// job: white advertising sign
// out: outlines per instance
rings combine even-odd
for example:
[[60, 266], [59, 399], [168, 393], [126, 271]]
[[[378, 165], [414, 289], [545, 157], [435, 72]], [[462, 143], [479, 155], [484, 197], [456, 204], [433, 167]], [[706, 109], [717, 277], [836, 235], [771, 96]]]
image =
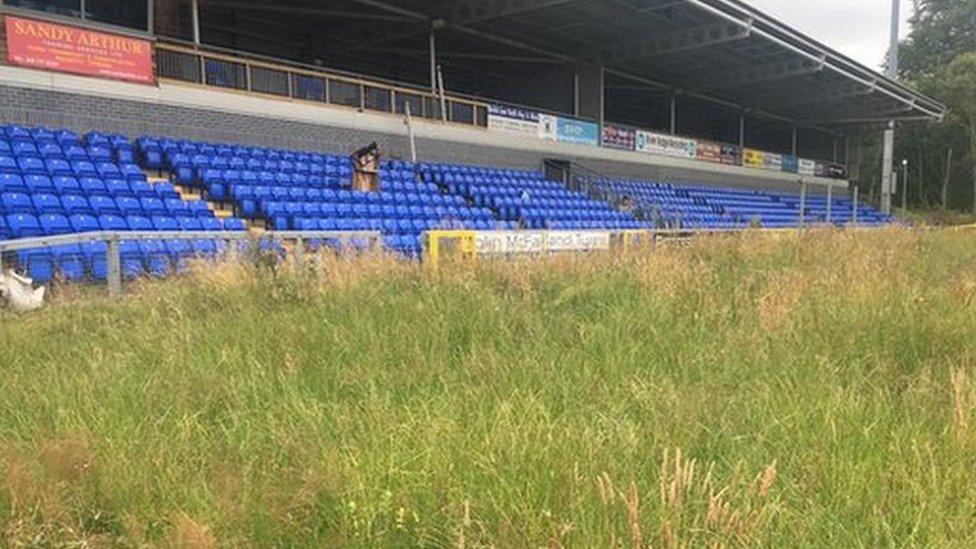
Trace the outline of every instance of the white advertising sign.
[[695, 140], [668, 135], [642, 131], [638, 131], [636, 141], [636, 150], [645, 153], [672, 157], [692, 159], [696, 158], [697, 143]]
[[544, 114], [540, 114], [537, 129], [539, 138], [555, 141], [558, 141], [558, 117], [554, 115]]
[[539, 114], [535, 112], [527, 110], [499, 105], [491, 105], [489, 108], [488, 121], [488, 130], [493, 131], [520, 134], [526, 137], [538, 137], [540, 123], [539, 122]]
[[550, 252], [606, 250], [610, 248], [611, 234], [606, 231], [493, 231], [495, 232], [476, 232], [476, 252], [481, 255], [508, 255], [531, 254]]
[[565, 231], [550, 231], [548, 234], [548, 251], [577, 251], [608, 250], [610, 247], [610, 233], [603, 231], [585, 231], [581, 232]]
[[811, 176], [815, 175], [816, 164], [813, 160], [801, 159], [798, 162], [798, 173], [801, 175], [806, 175]]
[[478, 254], [490, 255], [495, 254], [521, 254], [540, 253], [545, 251], [546, 235], [544, 231], [507, 232], [497, 231], [495, 232], [480, 232], [476, 234], [476, 250]]

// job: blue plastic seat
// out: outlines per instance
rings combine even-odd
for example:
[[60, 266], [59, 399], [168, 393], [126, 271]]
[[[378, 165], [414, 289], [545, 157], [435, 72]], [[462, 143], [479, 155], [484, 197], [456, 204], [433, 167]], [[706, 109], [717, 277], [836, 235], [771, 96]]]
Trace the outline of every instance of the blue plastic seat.
[[76, 281], [84, 279], [87, 273], [85, 257], [81, 245], [73, 244], [75, 245], [65, 245], [53, 247], [50, 250], [56, 264], [58, 273], [67, 281]]
[[119, 197], [115, 199], [116, 204], [122, 216], [135, 215], [141, 215], [143, 212], [143, 208], [139, 200], [130, 196], [125, 196], [123, 197]]
[[106, 189], [109, 195], [115, 197], [132, 197], [134, 196], [128, 182], [122, 179], [104, 179]]
[[78, 160], [71, 163], [75, 176], [80, 178], [89, 177], [95, 178], [99, 176], [94, 164], [86, 160]]
[[151, 185], [155, 193], [156, 197], [164, 200], [172, 198], [178, 198], [181, 196], [176, 191], [174, 186], [169, 183], [159, 183]]
[[164, 243], [159, 241], [142, 241], [138, 244], [142, 258], [147, 266], [149, 274], [158, 277], [164, 277], [168, 275], [172, 272], [173, 266], [168, 252]]
[[102, 281], [107, 278], [107, 244], [103, 242], [80, 243], [80, 247], [86, 268], [94, 280]]
[[133, 231], [154, 231], [155, 229], [151, 220], [145, 216], [137, 215], [126, 216], [125, 221], [129, 229]]
[[175, 218], [161, 215], [156, 215], [151, 217], [152, 223], [156, 231], [179, 231], [180, 228], [179, 224]]
[[24, 193], [14, 192], [7, 192], [0, 194], [0, 206], [5, 213], [10, 214], [34, 214], [34, 206], [29, 194]]
[[32, 197], [32, 201], [34, 209], [37, 215], [62, 213], [64, 210], [61, 203], [61, 200], [55, 195], [47, 193], [35, 194]]
[[164, 201], [157, 198], [144, 198], [139, 200], [142, 210], [149, 216], [162, 216], [168, 214], [168, 210]]
[[129, 230], [125, 219], [118, 215], [110, 214], [103, 214], [98, 216], [98, 221], [102, 230], [109, 231], [125, 231]]
[[101, 228], [98, 219], [91, 215], [87, 214], [75, 214], [69, 216], [69, 221], [72, 231], [76, 233], [96, 232], [102, 229]]
[[19, 156], [17, 162], [20, 172], [26, 175], [47, 175], [47, 169], [44, 161], [37, 157], [27, 157]]
[[31, 214], [16, 213], [6, 215], [6, 224], [13, 238], [25, 238], [42, 236], [42, 229], [36, 217]]
[[74, 172], [69, 162], [61, 157], [57, 159], [49, 159], [45, 160], [45, 166], [47, 174], [53, 177], [58, 176], [73, 176]]
[[158, 198], [156, 191], [147, 182], [139, 180], [129, 180], [129, 187], [134, 197], [141, 199], [142, 198]]
[[71, 233], [71, 227], [68, 218], [63, 215], [57, 214], [46, 214], [40, 216], [39, 220], [43, 234], [48, 236], [66, 234]]
[[0, 155], [0, 173], [20, 173], [20, 169], [16, 161], [12, 156], [4, 155]]
[[0, 194], [10, 192], [25, 193], [29, 191], [21, 175], [10, 173], [0, 173]]
[[38, 249], [24, 250], [19, 252], [18, 257], [19, 262], [25, 269], [29, 277], [37, 284], [48, 284], [54, 280], [54, 258], [51, 252], [50, 248], [36, 248]]

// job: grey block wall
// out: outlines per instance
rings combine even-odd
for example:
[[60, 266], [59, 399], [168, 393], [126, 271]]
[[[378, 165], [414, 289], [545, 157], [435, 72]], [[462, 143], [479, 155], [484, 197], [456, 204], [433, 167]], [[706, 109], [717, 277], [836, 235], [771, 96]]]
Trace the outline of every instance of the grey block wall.
[[[134, 138], [143, 135], [165, 136], [174, 138], [334, 153], [349, 153], [373, 141], [377, 142], [387, 157], [409, 158], [409, 144], [405, 136], [205, 110], [144, 103], [119, 99], [0, 85], [0, 124], [15, 124], [64, 128], [79, 132], [97, 131], [123, 134]], [[418, 139], [418, 151], [422, 160], [525, 169], [540, 169], [547, 154], [511, 148], [501, 148], [425, 139]], [[740, 178], [645, 165], [560, 156], [559, 159], [573, 161], [601, 175], [676, 183], [701, 183], [748, 188], [761, 188], [797, 191], [792, 184], [761, 184], [744, 177]]]

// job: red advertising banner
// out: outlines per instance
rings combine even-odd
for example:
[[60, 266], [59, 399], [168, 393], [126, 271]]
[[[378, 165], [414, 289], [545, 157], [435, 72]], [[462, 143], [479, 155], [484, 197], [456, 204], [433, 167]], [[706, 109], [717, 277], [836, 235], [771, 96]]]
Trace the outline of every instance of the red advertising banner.
[[100, 32], [81, 28], [6, 15], [5, 21], [7, 46], [7, 60], [10, 64], [40, 69], [151, 84], [156, 83], [153, 71], [151, 41]]
[[696, 159], [702, 161], [717, 163], [722, 163], [722, 144], [698, 140], [696, 150]]

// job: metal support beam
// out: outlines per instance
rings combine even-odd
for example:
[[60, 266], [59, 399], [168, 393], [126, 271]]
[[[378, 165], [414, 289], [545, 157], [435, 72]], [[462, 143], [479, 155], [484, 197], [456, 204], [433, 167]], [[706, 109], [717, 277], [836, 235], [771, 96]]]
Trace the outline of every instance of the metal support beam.
[[798, 155], [798, 131], [796, 126], [792, 126], [791, 145], [791, 153], [794, 157]]
[[827, 202], [826, 217], [826, 221], [829, 227], [833, 228], [833, 218], [832, 213], [833, 203], [832, 205], [833, 197], [833, 183], [827, 183]]
[[807, 106], [815, 106], [823, 104], [829, 104], [836, 101], [842, 101], [850, 99], [859, 98], [872, 95], [875, 91], [874, 87], [857, 85], [845, 88], [841, 91], [822, 93], [811, 90], [808, 96], [797, 98], [793, 98], [788, 101], [777, 101], [771, 97], [768, 102], [764, 98], [763, 101], [778, 109], [783, 110], [795, 110]]
[[801, 185], [800, 201], [799, 206], [799, 216], [798, 225], [801, 230], [805, 227], [805, 215], [807, 192], [807, 183], [805, 179], [801, 179], [800, 183]]
[[670, 133], [673, 135], [677, 133], [677, 129], [676, 125], [677, 121], [676, 115], [677, 101], [676, 95], [672, 95], [670, 99]]
[[[147, 0], [147, 32], [152, 35], [155, 34], [155, 0]], [[3, 0], [0, 0], [0, 8], [2, 8]]]
[[276, 4], [258, 4], [251, 2], [230, 1], [222, 0], [208, 0], [208, 6], [227, 8], [239, 11], [245, 11], [265, 13], [276, 13], [294, 16], [309, 17], [318, 17], [332, 19], [347, 19], [354, 20], [400, 22], [414, 21], [414, 18], [401, 15], [392, 15], [373, 13], [292, 6]]
[[109, 295], [113, 297], [120, 296], [122, 289], [122, 274], [121, 269], [120, 246], [119, 239], [108, 239], [106, 253], [107, 280]]
[[388, 12], [403, 16], [409, 18], [422, 21], [427, 21], [428, 17], [424, 14], [403, 8], [398, 7], [379, 0], [353, 0], [353, 2], [364, 5], [384, 10]]
[[741, 149], [745, 147], [745, 129], [746, 127], [745, 114], [741, 112], [739, 119], [739, 129], [738, 144]]
[[700, 85], [714, 87], [718, 89], [773, 81], [818, 73], [824, 70], [824, 59], [818, 62], [808, 59], [798, 58], [789, 61], [779, 62], [734, 69], [710, 75], [709, 80], [701, 80]]
[[430, 29], [429, 40], [429, 55], [430, 77], [431, 92], [436, 94], [437, 86], [437, 66], [436, 43], [436, 33], [433, 27]]
[[191, 0], [191, 15], [192, 25], [193, 41], [195, 45], [199, 46], [201, 43], [199, 7], [199, 0]]
[[742, 23], [722, 22], [662, 35], [628, 44], [621, 45], [598, 53], [599, 60], [604, 63], [612, 63], [698, 49], [740, 40], [747, 38], [751, 35], [752, 23]]
[[456, 0], [450, 3], [450, 8], [444, 13], [440, 15], [450, 24], [468, 25], [502, 17], [507, 17], [518, 14], [571, 3], [578, 0], [495, 0], [491, 2], [485, 2], [481, 0]]

